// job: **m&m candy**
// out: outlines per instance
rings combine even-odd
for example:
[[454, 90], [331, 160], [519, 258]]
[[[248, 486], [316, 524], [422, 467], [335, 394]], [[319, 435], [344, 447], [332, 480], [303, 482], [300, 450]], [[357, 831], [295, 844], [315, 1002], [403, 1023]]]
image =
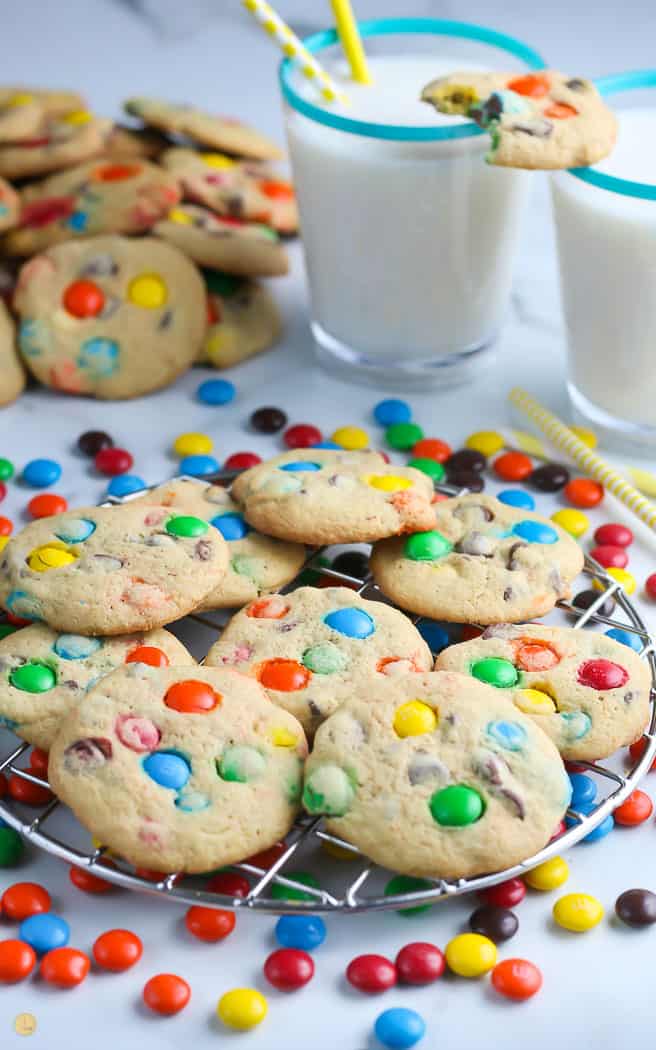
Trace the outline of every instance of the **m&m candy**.
[[36, 459], [27, 463], [22, 472], [22, 478], [23, 482], [33, 488], [46, 488], [55, 483], [60, 479], [62, 472], [61, 466], [58, 462], [48, 459]]
[[197, 938], [206, 942], [213, 943], [223, 939], [231, 933], [236, 923], [234, 912], [227, 910], [210, 908], [199, 906], [193, 906], [188, 909], [185, 918], [185, 924], [190, 933]]
[[283, 439], [285, 446], [290, 449], [311, 447], [322, 441], [322, 435], [320, 430], [316, 427], [310, 424], [297, 424], [290, 427], [284, 432]]
[[411, 422], [412, 412], [410, 406], [407, 402], [397, 399], [386, 399], [376, 404], [373, 411], [374, 418], [378, 424], [384, 427], [388, 427], [394, 424]]
[[207, 477], [217, 473], [220, 469], [220, 463], [216, 458], [210, 455], [201, 454], [185, 455], [180, 461], [179, 466], [180, 473], [189, 475], [193, 477]]
[[653, 804], [651, 799], [643, 790], [635, 789], [620, 806], [615, 809], [613, 815], [615, 823], [624, 826], [637, 826], [649, 819], [653, 811]]
[[413, 942], [404, 946], [396, 956], [395, 965], [399, 983], [410, 985], [422, 985], [431, 983], [439, 978], [445, 970], [445, 959], [441, 950], [436, 946], [428, 942]]
[[580, 511], [568, 508], [564, 508], [554, 512], [550, 519], [575, 538], [577, 538], [585, 534], [591, 524], [588, 517]]
[[618, 628], [611, 628], [604, 633], [621, 644], [623, 644], [637, 652], [641, 652], [643, 647], [643, 641], [640, 635], [631, 631]]
[[12, 462], [5, 458], [0, 458], [0, 478], [3, 482], [11, 479], [14, 474], [14, 466]]
[[594, 540], [599, 545], [607, 545], [625, 548], [631, 545], [634, 539], [632, 531], [627, 526], [617, 523], [607, 523], [598, 527], [594, 533]]
[[346, 978], [351, 985], [361, 991], [369, 993], [377, 993], [385, 990], [396, 984], [397, 974], [394, 964], [384, 956], [376, 954], [365, 954], [356, 957], [349, 963], [346, 972]]
[[120, 498], [125, 496], [145, 489], [146, 485], [145, 481], [137, 475], [123, 474], [112, 478], [107, 488], [108, 495]]
[[423, 430], [418, 424], [410, 422], [397, 422], [388, 426], [385, 432], [385, 439], [389, 446], [398, 450], [407, 450], [413, 448], [424, 436]]
[[223, 469], [230, 470], [244, 470], [257, 465], [262, 462], [261, 457], [255, 453], [251, 452], [239, 452], [231, 454], [225, 461]]
[[615, 910], [617, 917], [628, 926], [639, 928], [656, 923], [656, 894], [651, 891], [637, 888], [625, 891], [616, 899]]
[[572, 893], [561, 897], [553, 906], [553, 918], [558, 925], [573, 932], [585, 932], [595, 927], [602, 919], [604, 912], [603, 906], [597, 899], [590, 895], [582, 893]]
[[529, 480], [532, 485], [540, 491], [547, 493], [552, 493], [560, 490], [566, 485], [570, 478], [569, 470], [561, 464], [555, 463], [547, 463], [533, 470], [529, 476]]
[[255, 1027], [263, 1021], [268, 1011], [267, 999], [257, 990], [249, 988], [235, 988], [225, 993], [221, 998], [217, 1006], [217, 1012], [220, 1019], [226, 1026], [233, 1029], [245, 1031]]
[[566, 882], [569, 876], [569, 866], [564, 858], [557, 856], [546, 861], [527, 872], [523, 879], [527, 885], [534, 889], [542, 891], [549, 891], [558, 887]]
[[271, 406], [266, 406], [258, 409], [253, 412], [250, 418], [250, 424], [253, 429], [259, 432], [269, 434], [277, 432], [283, 428], [287, 422], [287, 416], [281, 409]]
[[243, 875], [237, 872], [221, 871], [212, 877], [208, 883], [207, 890], [214, 893], [223, 894], [235, 898], [242, 899], [248, 896], [251, 888], [249, 880]]
[[396, 1007], [385, 1011], [379, 1015], [375, 1022], [374, 1030], [376, 1037], [382, 1045], [390, 1050], [408, 1050], [418, 1042], [425, 1034], [426, 1026], [424, 1021], [420, 1014], [408, 1008]]
[[492, 905], [484, 905], [475, 910], [469, 918], [469, 926], [471, 931], [487, 938], [496, 944], [506, 941], [514, 936], [519, 926], [519, 922], [514, 913], [509, 909]]
[[212, 405], [224, 405], [229, 403], [234, 400], [236, 394], [236, 390], [233, 383], [224, 379], [209, 379], [200, 384], [196, 391], [198, 400], [205, 404]]
[[497, 959], [497, 950], [493, 941], [489, 938], [476, 933], [467, 933], [456, 936], [447, 944], [445, 952], [446, 961], [451, 971], [463, 977], [472, 978], [481, 976], [493, 968]]
[[0, 941], [0, 983], [14, 983], [24, 979], [32, 972], [36, 963], [36, 955], [32, 947], [27, 942], [12, 938]]
[[0, 825], [0, 868], [15, 866], [19, 861], [23, 852], [23, 841], [18, 833], [13, 828]]
[[625, 568], [628, 563], [628, 556], [625, 549], [622, 547], [611, 545], [599, 545], [590, 550], [590, 557], [606, 568]]
[[191, 995], [191, 989], [188, 983], [182, 978], [173, 974], [163, 973], [152, 977], [144, 986], [142, 994], [144, 1003], [154, 1012], [166, 1016], [171, 1016], [180, 1012], [189, 1002]]
[[64, 989], [78, 986], [86, 977], [90, 968], [90, 960], [86, 954], [76, 949], [61, 947], [49, 951], [42, 959], [39, 972], [42, 979], [51, 984]]
[[533, 511], [536, 505], [535, 500], [531, 494], [522, 489], [507, 489], [497, 493], [497, 499], [504, 504], [518, 508]]
[[335, 430], [330, 439], [340, 447], [349, 450], [360, 450], [368, 448], [369, 444], [369, 436], [365, 430], [356, 426], [344, 426]]
[[426, 437], [420, 440], [413, 446], [412, 451], [413, 456], [417, 458], [425, 458], [432, 459], [440, 463], [444, 463], [448, 460], [452, 453], [452, 449], [450, 445], [441, 439]]
[[143, 946], [139, 937], [132, 932], [124, 929], [113, 929], [101, 934], [94, 943], [92, 950], [93, 956], [98, 966], [105, 970], [116, 973], [123, 972], [136, 964], [142, 956]]
[[597, 505], [603, 500], [604, 494], [604, 488], [602, 484], [592, 479], [582, 478], [578, 478], [568, 482], [564, 489], [564, 496], [573, 506], [586, 509], [591, 508]]
[[509, 451], [498, 457], [492, 464], [495, 474], [504, 481], [521, 481], [527, 478], [533, 471], [533, 464], [529, 457], [522, 452], [514, 451]]
[[275, 929], [275, 935], [278, 942], [282, 947], [299, 949], [305, 951], [312, 951], [323, 943], [326, 937], [326, 927], [324, 921], [319, 916], [287, 915], [279, 917]]
[[179, 435], [173, 442], [173, 451], [177, 457], [183, 458], [188, 456], [205, 455], [213, 451], [213, 442], [209, 435], [195, 432], [187, 432]]
[[65, 512], [68, 505], [65, 498], [54, 493], [44, 493], [33, 497], [29, 502], [27, 506], [28, 512], [34, 520]]
[[133, 457], [127, 450], [114, 447], [108, 447], [100, 450], [96, 455], [94, 459], [94, 463], [96, 468], [99, 472], [108, 476], [113, 476], [127, 473], [133, 465]]
[[484, 456], [489, 457], [500, 451], [504, 446], [505, 440], [502, 434], [494, 431], [478, 431], [469, 435], [465, 441], [465, 447], [481, 452]]
[[496, 965], [491, 974], [491, 982], [496, 991], [505, 997], [517, 1001], [523, 1001], [535, 995], [540, 989], [543, 981], [541, 972], [534, 964], [527, 960], [516, 958], [511, 958], [504, 960]]
[[302, 987], [310, 981], [314, 974], [314, 964], [310, 955], [306, 951], [290, 948], [282, 948], [275, 951], [268, 956], [263, 967], [264, 975], [271, 985], [279, 990], [286, 991], [292, 991]]
[[519, 904], [523, 900], [526, 895], [526, 888], [524, 882], [519, 878], [512, 878], [493, 886], [489, 887], [481, 892], [481, 896], [490, 904], [496, 905], [502, 907], [511, 908]]
[[28, 882], [21, 882], [9, 886], [4, 892], [0, 901], [0, 911], [6, 918], [19, 922], [33, 915], [48, 912], [51, 906], [51, 898], [47, 890], [39, 884]]
[[44, 953], [63, 946], [68, 943], [70, 932], [68, 924], [62, 917], [50, 912], [43, 913], [33, 913], [21, 923], [19, 930], [20, 938], [32, 946], [37, 953]]
[[656, 600], [656, 572], [647, 578], [645, 582], [645, 589], [646, 593], [652, 600]]
[[[72, 884], [78, 889], [84, 892], [92, 894], [103, 894], [111, 891], [115, 888], [112, 883], [99, 877], [89, 870], [75, 866], [71, 866], [69, 872], [69, 878]], [[106, 866], [112, 864], [110, 860], [106, 859], [102, 862]]]

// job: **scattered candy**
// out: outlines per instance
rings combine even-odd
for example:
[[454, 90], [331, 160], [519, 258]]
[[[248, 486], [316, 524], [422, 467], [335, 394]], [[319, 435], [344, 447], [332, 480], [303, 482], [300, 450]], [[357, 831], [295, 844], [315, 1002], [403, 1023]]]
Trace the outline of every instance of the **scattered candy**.
[[182, 978], [173, 974], [160, 974], [153, 977], [145, 984], [142, 994], [144, 1003], [154, 1012], [166, 1016], [171, 1016], [180, 1012], [189, 1002], [191, 995], [190, 985]]
[[445, 955], [447, 964], [452, 971], [462, 977], [473, 978], [481, 976], [493, 968], [497, 958], [497, 950], [493, 941], [489, 938], [476, 933], [459, 934], [446, 945]]
[[213, 440], [207, 435], [202, 433], [188, 432], [179, 435], [173, 442], [173, 451], [177, 457], [183, 458], [188, 456], [203, 455], [210, 453], [213, 449]]
[[[12, 773], [9, 778], [8, 785], [8, 793], [14, 800], [28, 806], [41, 806], [45, 805], [52, 800], [53, 796], [51, 792], [45, 787], [34, 783], [28, 780], [16, 773]], [[17, 671], [25, 671], [25, 667], [17, 669]], [[15, 683], [17, 675], [15, 675], [12, 680]]]
[[375, 1022], [374, 1031], [377, 1038], [388, 1050], [407, 1050], [418, 1042], [425, 1035], [426, 1025], [421, 1015], [414, 1011], [406, 1008], [397, 1007], [385, 1011], [379, 1015]]
[[507, 489], [497, 493], [497, 499], [504, 504], [521, 509], [526, 509], [531, 511], [535, 510], [535, 500], [531, 494], [521, 489]]
[[496, 475], [503, 480], [508, 481], [521, 481], [529, 477], [533, 471], [533, 463], [527, 455], [521, 452], [515, 451], [510, 451], [501, 455], [493, 462], [492, 466]]
[[32, 518], [38, 519], [65, 512], [68, 506], [67, 500], [63, 497], [54, 493], [44, 493], [33, 497], [28, 503], [27, 509]]
[[437, 946], [427, 942], [413, 942], [404, 946], [397, 955], [395, 963], [399, 983], [410, 985], [422, 985], [431, 983], [439, 978], [445, 970], [445, 959], [443, 954]]
[[577, 809], [580, 805], [584, 805], [594, 801], [597, 794], [597, 788], [595, 782], [587, 775], [583, 773], [575, 772], [570, 774], [570, 781], [572, 789], [571, 804], [572, 808]]
[[[642, 737], [630, 745], [629, 750], [630, 757], [633, 762], [638, 762], [644, 753], [648, 743], [646, 738]], [[651, 771], [656, 771], [656, 757], [655, 757], [650, 768]]]
[[92, 952], [97, 965], [105, 970], [116, 973], [123, 972], [135, 965], [142, 956], [143, 946], [139, 937], [130, 931], [123, 929], [113, 929], [101, 934], [93, 944]]
[[369, 436], [365, 430], [356, 426], [345, 426], [335, 430], [330, 439], [337, 444], [341, 448], [349, 450], [361, 450], [369, 447]]
[[279, 990], [286, 991], [292, 991], [302, 987], [310, 981], [314, 974], [314, 964], [310, 955], [306, 951], [290, 948], [281, 948], [270, 954], [266, 960], [263, 968], [264, 974], [269, 983]]
[[505, 440], [502, 434], [492, 431], [478, 431], [469, 435], [465, 441], [465, 447], [482, 453], [485, 457], [489, 457], [495, 454], [504, 447]]
[[552, 514], [550, 519], [575, 538], [577, 538], [585, 534], [590, 525], [589, 518], [581, 511], [565, 508], [557, 511]]
[[506, 908], [511, 908], [519, 904], [523, 900], [526, 895], [526, 887], [523, 880], [519, 878], [512, 878], [481, 891], [481, 896], [490, 904]]
[[249, 1030], [262, 1022], [267, 1014], [268, 1006], [266, 998], [255, 989], [245, 988], [236, 988], [225, 993], [218, 1002], [217, 1011], [219, 1017], [226, 1026], [238, 1030]]
[[602, 919], [604, 910], [600, 902], [592, 896], [584, 893], [573, 893], [561, 897], [553, 906], [553, 917], [556, 923], [563, 928], [575, 932], [585, 932], [595, 927]]
[[607, 636], [639, 653], [643, 650], [643, 642], [640, 635], [631, 631], [618, 628], [611, 628], [605, 632]]
[[107, 433], [100, 431], [87, 431], [80, 435], [77, 440], [77, 446], [79, 451], [84, 455], [90, 458], [94, 458], [101, 451], [113, 446], [113, 440]]
[[18, 864], [23, 852], [23, 841], [18, 833], [13, 828], [0, 826], [0, 868], [13, 866]]
[[469, 918], [469, 926], [472, 932], [482, 935], [496, 944], [506, 941], [514, 936], [519, 926], [519, 921], [513, 912], [509, 909], [493, 905], [483, 905], [474, 911]]
[[525, 883], [533, 889], [541, 891], [550, 891], [564, 884], [569, 876], [569, 866], [564, 858], [556, 856], [531, 869], [524, 877]]
[[247, 897], [251, 889], [249, 881], [243, 874], [226, 871], [217, 873], [209, 882], [207, 886], [207, 890], [214, 893], [227, 895], [236, 898], [243, 898]]
[[598, 482], [591, 479], [580, 478], [571, 480], [565, 487], [564, 492], [565, 497], [573, 506], [586, 509], [591, 508], [597, 505], [603, 500], [604, 494], [604, 486]]
[[491, 974], [491, 982], [496, 991], [505, 997], [517, 1001], [523, 1001], [533, 996], [540, 990], [543, 981], [541, 972], [535, 965], [527, 960], [512, 957], [497, 964]]
[[616, 900], [615, 909], [616, 915], [627, 925], [637, 928], [650, 925], [656, 922], [656, 894], [648, 890], [642, 889], [630, 889], [622, 893]]
[[0, 537], [9, 537], [13, 530], [13, 525], [12, 521], [8, 518], [0, 515]]
[[15, 983], [24, 979], [32, 972], [36, 963], [36, 955], [32, 947], [23, 941], [15, 939], [0, 940], [0, 983]]
[[[271, 890], [271, 894], [274, 899], [283, 900], [315, 900], [314, 896], [301, 890], [278, 883], [274, 883]], [[316, 889], [319, 885], [318, 880], [312, 873], [298, 871], [285, 872], [285, 877], [291, 880]]]
[[256, 431], [269, 434], [277, 432], [285, 426], [288, 420], [286, 414], [281, 410], [275, 407], [266, 406], [256, 410], [252, 414], [250, 418], [250, 424]]
[[61, 478], [62, 472], [61, 466], [57, 461], [46, 459], [36, 459], [27, 463], [22, 472], [22, 479], [24, 483], [33, 488], [45, 488], [56, 483]]
[[555, 463], [547, 463], [533, 470], [529, 477], [530, 482], [537, 490], [547, 493], [552, 493], [560, 490], [567, 484], [570, 479], [570, 474], [566, 467], [561, 464]]
[[625, 548], [631, 545], [634, 539], [633, 533], [629, 528], [622, 524], [616, 523], [607, 523], [598, 527], [594, 533], [594, 539], [597, 544], [602, 545], [607, 545]]
[[651, 817], [653, 810], [653, 804], [651, 799], [646, 793], [639, 789], [635, 789], [620, 806], [615, 809], [613, 815], [615, 823], [624, 826], [632, 827], [643, 823]]
[[593, 843], [598, 841], [605, 837], [614, 829], [614, 819], [612, 815], [609, 815], [592, 831], [585, 836], [581, 841], [585, 843]]
[[444, 464], [452, 454], [452, 450], [450, 445], [440, 439], [434, 438], [423, 438], [415, 444], [412, 450], [413, 456], [419, 458], [428, 458]]
[[223, 379], [210, 379], [201, 383], [197, 389], [197, 396], [198, 400], [205, 404], [212, 405], [224, 405], [229, 403], [234, 400], [236, 394], [236, 390], [234, 386], [230, 381]]
[[19, 937], [32, 946], [37, 953], [44, 953], [66, 945], [70, 936], [70, 930], [68, 924], [65, 920], [51, 912], [32, 914], [21, 923], [19, 930]]
[[133, 457], [127, 450], [113, 447], [100, 449], [93, 460], [96, 468], [99, 472], [108, 476], [113, 476], [127, 473], [133, 465]]
[[439, 653], [449, 645], [451, 641], [449, 633], [446, 629], [436, 622], [429, 620], [419, 620], [416, 625], [417, 629], [426, 643], [434, 654]]
[[195, 477], [208, 477], [216, 473], [220, 470], [220, 464], [213, 456], [207, 455], [196, 454], [184, 456], [180, 461], [179, 466], [179, 473], [189, 475]]
[[[590, 589], [579, 592], [572, 601], [572, 605], [581, 610], [587, 610], [593, 603], [597, 602], [600, 596], [598, 589]], [[598, 612], [603, 616], [608, 617], [612, 615], [616, 602], [614, 596], [610, 595], [598, 606]]]
[[0, 458], [0, 478], [3, 482], [11, 479], [14, 474], [14, 466], [12, 462], [5, 458]]
[[90, 961], [87, 955], [76, 949], [61, 947], [50, 951], [43, 957], [40, 967], [40, 976], [47, 982], [61, 988], [70, 988], [79, 985], [86, 977], [90, 968]]
[[[387, 896], [399, 895], [426, 890], [433, 888], [431, 883], [424, 879], [403, 875], [396, 875], [385, 885], [384, 894]], [[411, 917], [427, 911], [433, 906], [429, 903], [419, 903], [409, 907], [405, 907], [399, 910], [398, 914], [404, 917]]]
[[[87, 869], [75, 866], [71, 866], [69, 870], [69, 879], [74, 886], [84, 892], [92, 894], [100, 894], [108, 892], [115, 889], [114, 885], [110, 882], [97, 876]], [[105, 860], [105, 864], [109, 863]]]
[[445, 478], [445, 469], [442, 464], [435, 460], [427, 457], [416, 457], [409, 460], [407, 465], [416, 469], [427, 475], [435, 483], [440, 483]]
[[346, 972], [346, 978], [351, 985], [361, 991], [369, 993], [376, 993], [384, 991], [396, 984], [397, 978], [396, 968], [392, 962], [384, 956], [376, 954], [365, 954], [356, 957], [349, 963]]
[[48, 912], [51, 906], [51, 899], [47, 890], [39, 884], [28, 882], [21, 882], [9, 886], [4, 892], [0, 901], [0, 911], [6, 918], [19, 922], [33, 915]]
[[483, 454], [476, 450], [466, 448], [457, 450], [450, 455], [445, 465], [449, 478], [455, 472], [466, 472], [481, 473], [485, 468], [487, 463], [487, 459]]
[[656, 600], [656, 572], [647, 578], [645, 582], [645, 590], [647, 594], [652, 600]]
[[385, 432], [385, 439], [388, 445], [397, 450], [409, 450], [424, 438], [424, 434], [422, 429], [417, 423], [407, 422], [400, 422], [389, 425]]
[[[626, 593], [630, 595], [634, 593], [637, 586], [637, 582], [634, 576], [627, 570], [619, 568], [610, 568], [606, 570], [608, 575], [619, 583]], [[593, 587], [597, 590], [604, 590], [604, 586], [601, 581], [593, 580]]]
[[255, 453], [249, 452], [238, 452], [229, 456], [224, 463], [224, 470], [244, 470], [257, 465], [262, 462], [261, 457]]
[[407, 402], [396, 399], [387, 399], [380, 402], [374, 407], [373, 414], [376, 421], [381, 426], [388, 427], [395, 424], [411, 422], [412, 414], [411, 409]]
[[310, 424], [297, 424], [288, 428], [283, 435], [283, 441], [287, 448], [291, 449], [311, 447], [322, 441], [322, 435], [319, 429]]
[[485, 481], [481, 473], [474, 471], [448, 469], [447, 478], [447, 482], [460, 490], [466, 489], [472, 492], [482, 492], [485, 486]]
[[282, 947], [291, 948], [307, 951], [312, 951], [323, 943], [326, 937], [326, 927], [324, 921], [319, 916], [287, 915], [279, 917], [275, 929], [275, 936], [278, 942]]
[[116, 476], [112, 479], [107, 487], [107, 494], [119, 498], [142, 490], [146, 488], [146, 483], [142, 478], [136, 475], [125, 474]]

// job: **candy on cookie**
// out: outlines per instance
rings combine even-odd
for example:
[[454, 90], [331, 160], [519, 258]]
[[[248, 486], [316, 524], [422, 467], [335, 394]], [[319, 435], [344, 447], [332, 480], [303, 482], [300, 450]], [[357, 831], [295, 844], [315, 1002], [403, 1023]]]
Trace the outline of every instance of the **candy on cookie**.
[[497, 688], [506, 695], [548, 735], [565, 759], [593, 761], [613, 754], [619, 747], [628, 745], [641, 736], [649, 717], [650, 674], [648, 665], [635, 652], [604, 634], [567, 628], [556, 628], [533, 624], [522, 626], [502, 624], [488, 628], [480, 637], [445, 649], [438, 656], [435, 669], [462, 672]]
[[507, 505], [490, 496], [471, 494], [440, 502], [435, 506], [436, 526], [401, 539], [392, 539], [376, 544], [370, 560], [374, 578], [385, 594], [406, 610], [435, 619], [465, 623], [489, 624], [533, 619], [550, 611], [558, 600], [570, 597], [570, 584], [583, 567], [584, 557], [580, 546], [559, 526], [528, 511]]
[[206, 269], [204, 276], [207, 289], [207, 308], [208, 326], [198, 360], [219, 369], [231, 367], [269, 348], [276, 343], [282, 332], [282, 317], [274, 299], [265, 285], [259, 282]]
[[7, 231], [18, 224], [20, 212], [20, 199], [18, 194], [6, 179], [0, 178], [0, 233]]
[[283, 595], [275, 594], [254, 601], [232, 619], [206, 657], [208, 666], [229, 666], [255, 677], [266, 689], [272, 701], [294, 714], [309, 734], [363, 683], [368, 683], [370, 702], [377, 703], [377, 686], [391, 677], [408, 676], [430, 669], [432, 660], [429, 648], [415, 627], [403, 614], [385, 603], [365, 600], [350, 589], [342, 587], [317, 588], [302, 587]]
[[18, 353], [16, 345], [16, 333], [14, 323], [2, 299], [0, 299], [0, 406], [6, 405], [14, 401], [23, 390], [26, 384], [26, 373]]
[[270, 703], [259, 683], [230, 669], [201, 667], [160, 669], [134, 663], [103, 678], [63, 723], [50, 752], [49, 777], [54, 790], [87, 829], [111, 849], [135, 865], [159, 871], [204, 872], [239, 861], [274, 844], [288, 833], [298, 811], [307, 746], [302, 727], [291, 715]]
[[248, 222], [215, 214], [207, 208], [191, 204], [179, 204], [154, 226], [153, 232], [159, 237], [174, 245], [201, 266], [247, 277], [286, 275], [289, 268], [288, 256], [275, 230], [265, 224]]
[[591, 81], [578, 77], [572, 77], [553, 70], [543, 70], [523, 74], [458, 72], [439, 78], [424, 87], [421, 98], [443, 113], [469, 116], [492, 135], [492, 146], [486, 160], [494, 165], [533, 169], [557, 169], [594, 164], [609, 154], [615, 143], [617, 131], [616, 119]]
[[371, 678], [354, 682], [350, 697], [319, 729], [306, 765], [303, 804], [311, 815], [325, 814], [327, 831], [352, 843], [378, 864], [408, 875], [455, 879], [497, 871], [529, 858], [548, 842], [570, 803], [571, 787], [560, 755], [549, 738], [499, 691], [463, 675], [443, 671], [395, 677], [372, 686]]
[[34, 138], [28, 141], [0, 143], [0, 175], [10, 179], [37, 176], [70, 167], [103, 153], [106, 138], [111, 128], [111, 121], [96, 117], [87, 110], [75, 110], [61, 115], [44, 117]]

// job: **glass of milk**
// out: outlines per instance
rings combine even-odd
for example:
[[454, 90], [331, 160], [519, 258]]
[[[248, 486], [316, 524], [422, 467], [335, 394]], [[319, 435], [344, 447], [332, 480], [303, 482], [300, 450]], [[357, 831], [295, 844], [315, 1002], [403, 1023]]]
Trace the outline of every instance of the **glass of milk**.
[[334, 30], [319, 33], [304, 42], [348, 95], [348, 104], [319, 103], [314, 88], [287, 59], [280, 68], [288, 140], [299, 206], [310, 295], [311, 327], [320, 361], [353, 377], [400, 387], [444, 384], [466, 378], [479, 365], [496, 338], [508, 307], [514, 258], [531, 176], [529, 172], [491, 167], [484, 161], [490, 137], [468, 119], [443, 116], [419, 97], [427, 82], [457, 69], [543, 69], [542, 57], [521, 42], [492, 30], [463, 23], [430, 19], [388, 19], [361, 23], [373, 86], [353, 83]]
[[608, 444], [631, 451], [654, 452], [656, 441], [656, 69], [608, 77], [596, 82], [600, 91], [614, 106], [619, 125], [618, 143], [613, 153], [597, 166], [559, 173], [551, 178], [560, 265], [561, 292], [568, 338], [569, 392], [575, 414], [602, 435]]

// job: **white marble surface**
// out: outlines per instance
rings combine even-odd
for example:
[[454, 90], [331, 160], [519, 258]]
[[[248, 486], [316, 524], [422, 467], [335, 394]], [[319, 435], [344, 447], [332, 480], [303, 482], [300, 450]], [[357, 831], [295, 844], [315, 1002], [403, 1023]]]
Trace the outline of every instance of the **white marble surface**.
[[[463, 902], [437, 907], [429, 917], [410, 921], [394, 915], [330, 920], [328, 941], [317, 955], [317, 978], [296, 997], [269, 992], [270, 1016], [260, 1029], [234, 1039], [250, 1050], [327, 1050], [339, 1044], [351, 1050], [378, 1047], [370, 1034], [376, 1013], [390, 1005], [409, 1005], [423, 1013], [430, 1027], [421, 1047], [471, 1047], [481, 1042], [540, 1050], [560, 1044], [609, 1050], [650, 1030], [653, 933], [631, 933], [607, 919], [597, 931], [579, 937], [554, 930], [549, 923], [551, 900], [537, 895], [520, 906], [521, 933], [500, 954], [530, 957], [545, 971], [545, 991], [531, 1003], [519, 1007], [500, 1000], [482, 983], [448, 979], [424, 990], [393, 992], [374, 1000], [348, 991], [341, 975], [349, 958], [363, 950], [393, 955], [403, 943], [423, 938], [444, 946], [474, 905]], [[125, 894], [107, 898], [89, 898], [72, 889], [60, 863], [35, 855], [18, 873], [0, 872], [0, 889], [15, 877], [45, 881], [73, 928], [72, 943], [87, 949], [100, 930], [117, 925], [135, 928], [144, 938], [147, 953], [135, 971], [119, 977], [93, 975], [76, 993], [54, 993], [36, 981], [0, 991], [0, 1048], [24, 1045], [12, 1029], [14, 1016], [25, 1009], [36, 1016], [40, 1028], [27, 1044], [35, 1050], [117, 1046], [151, 1048], [227, 1045], [233, 1040], [211, 1020], [216, 999], [228, 987], [263, 983], [258, 971], [272, 944], [273, 919], [239, 916], [237, 932], [223, 946], [202, 946], [184, 934], [180, 910]], [[194, 3], [192, 15], [160, 0], [144, 3], [159, 15], [170, 6], [178, 18], [172, 33], [137, 19], [127, 4], [105, 0], [67, 0], [59, 4], [22, 0], [2, 27], [3, 79], [81, 86], [97, 109], [115, 115], [125, 93], [150, 92], [202, 102], [249, 119], [282, 137], [271, 47], [234, 2]], [[174, 463], [167, 451], [175, 434], [193, 428], [213, 435], [218, 459], [242, 448], [271, 453], [278, 441], [249, 434], [244, 424], [253, 408], [266, 403], [283, 406], [293, 421], [312, 420], [328, 432], [341, 422], [371, 425], [369, 413], [380, 392], [348, 385], [317, 370], [312, 360], [300, 250], [295, 248], [292, 276], [276, 284], [288, 322], [284, 346], [233, 373], [238, 399], [225, 409], [200, 406], [192, 395], [206, 372], [198, 369], [155, 397], [122, 404], [99, 404], [33, 390], [0, 415], [0, 452], [21, 465], [33, 456], [50, 455], [61, 461], [65, 473], [57, 489], [72, 502], [95, 502], [105, 485], [72, 450], [76, 435], [90, 427], [106, 429], [135, 455], [134, 471], [152, 483], [173, 473]], [[457, 442], [475, 428], [509, 422], [505, 396], [511, 383], [523, 383], [562, 415], [566, 413], [562, 333], [545, 181], [537, 176], [518, 265], [511, 315], [500, 339], [496, 365], [471, 385], [455, 392], [414, 394], [409, 398], [426, 431]], [[517, 0], [501, 5], [475, 0], [465, 12], [456, 4], [415, 0], [411, 12], [485, 21], [531, 41], [556, 64], [594, 74], [646, 65], [651, 59], [655, 9], [647, 0], [617, 6], [584, 2], [576, 8], [557, 0], [544, 10]], [[652, 822], [635, 832], [617, 831], [597, 846], [577, 848], [571, 855], [572, 877], [566, 889], [594, 892], [611, 912], [616, 894], [632, 885], [652, 885], [656, 851]], [[151, 974], [177, 971], [191, 981], [194, 996], [187, 1010], [171, 1022], [152, 1019], [138, 1005], [140, 987]], [[309, 30], [327, 21], [327, 3], [290, 0], [279, 8]], [[0, 510], [19, 522], [30, 492], [14, 484]], [[361, 17], [398, 13], [400, 5], [383, 0], [360, 0]], [[642, 580], [654, 558], [647, 543], [637, 549], [631, 567]], [[200, 30], [194, 11], [208, 11]], [[11, 926], [3, 924], [0, 936], [10, 936]]]

